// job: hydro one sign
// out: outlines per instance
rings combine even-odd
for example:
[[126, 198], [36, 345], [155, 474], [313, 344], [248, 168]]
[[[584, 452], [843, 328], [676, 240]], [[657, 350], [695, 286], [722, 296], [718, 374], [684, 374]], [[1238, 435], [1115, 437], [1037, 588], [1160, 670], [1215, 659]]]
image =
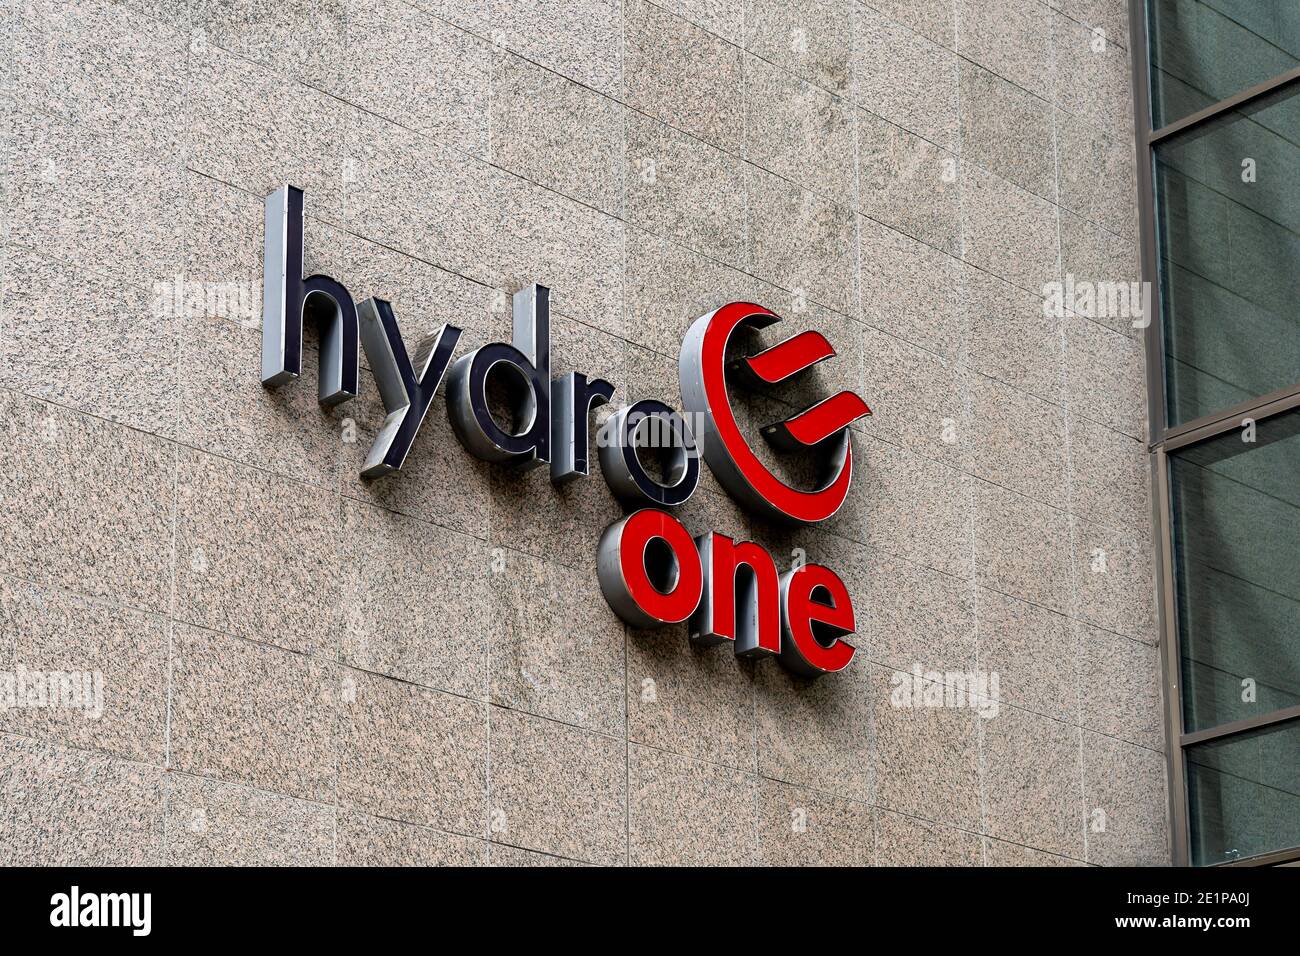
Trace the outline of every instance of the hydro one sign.
[[[712, 530], [694, 538], [670, 510], [689, 500], [698, 485], [701, 456], [729, 494], [756, 514], [796, 524], [820, 523], [836, 513], [847, 496], [854, 468], [848, 425], [871, 412], [860, 397], [846, 390], [762, 431], [764, 439], [784, 450], [808, 449], [826, 459], [827, 478], [814, 491], [792, 487], [766, 467], [741, 431], [730, 400], [732, 384], [771, 387], [836, 354], [828, 341], [816, 331], [803, 332], [757, 354], [728, 362], [728, 347], [740, 327], [765, 328], [781, 319], [757, 303], [733, 302], [695, 320], [683, 342], [678, 373], [686, 417], [658, 400], [643, 400], [620, 408], [606, 421], [597, 441], [601, 471], [609, 488], [632, 512], [608, 528], [600, 538], [597, 565], [601, 591], [616, 614], [632, 626], [647, 628], [687, 622], [691, 639], [708, 645], [731, 641], [737, 656], [772, 655], [797, 675], [814, 676], [843, 669], [853, 658], [854, 611], [847, 589], [833, 570], [811, 563], [780, 574], [766, 549]], [[615, 385], [577, 372], [551, 377], [549, 289], [535, 284], [513, 295], [513, 342], [488, 344], [452, 360], [462, 330], [447, 324], [409, 353], [389, 302], [373, 297], [357, 303], [338, 280], [322, 275], [303, 276], [303, 192], [287, 185], [267, 198], [265, 216], [262, 382], [266, 387], [281, 387], [301, 374], [303, 322], [309, 317], [320, 326], [319, 401], [329, 406], [357, 395], [360, 345], [364, 349], [387, 414], [361, 473], [375, 479], [401, 468], [443, 378], [450, 420], [465, 450], [480, 459], [520, 468], [548, 467], [556, 485], [588, 476], [591, 412], [614, 397]], [[489, 405], [489, 379], [509, 396], [511, 424], [503, 428]], [[656, 475], [646, 468], [639, 451], [652, 449], [667, 465]]]

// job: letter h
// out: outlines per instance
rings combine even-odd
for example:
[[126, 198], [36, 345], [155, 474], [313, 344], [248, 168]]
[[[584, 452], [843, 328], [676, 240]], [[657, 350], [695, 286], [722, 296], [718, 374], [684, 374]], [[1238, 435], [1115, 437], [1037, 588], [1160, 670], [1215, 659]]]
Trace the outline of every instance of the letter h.
[[321, 274], [303, 278], [304, 213], [302, 191], [288, 184], [266, 198], [265, 215], [262, 381], [266, 387], [276, 387], [301, 376], [303, 324], [307, 312], [320, 328], [319, 403], [333, 406], [356, 396], [358, 385], [358, 321], [354, 301], [344, 286], [332, 278]]

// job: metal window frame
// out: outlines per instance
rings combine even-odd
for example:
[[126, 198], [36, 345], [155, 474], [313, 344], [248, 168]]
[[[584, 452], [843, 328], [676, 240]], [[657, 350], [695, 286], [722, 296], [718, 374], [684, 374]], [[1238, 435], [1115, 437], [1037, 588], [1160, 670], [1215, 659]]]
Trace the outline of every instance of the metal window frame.
[[[1293, 69], [1155, 130], [1150, 107], [1151, 80], [1148, 39], [1148, 0], [1129, 0], [1129, 46], [1132, 80], [1139, 216], [1139, 242], [1142, 279], [1151, 290], [1150, 311], [1143, 334], [1148, 408], [1148, 430], [1152, 489], [1153, 560], [1158, 596], [1158, 620], [1165, 714], [1171, 858], [1176, 866], [1190, 866], [1191, 840], [1187, 797], [1185, 748], [1211, 740], [1219, 740], [1300, 719], [1299, 705], [1189, 733], [1184, 732], [1181, 693], [1181, 653], [1177, 623], [1176, 586], [1174, 579], [1172, 505], [1169, 475], [1169, 454], [1238, 429], [1246, 417], [1257, 422], [1300, 408], [1300, 382], [1171, 428], [1167, 417], [1162, 290], [1160, 285], [1154, 195], [1154, 148], [1160, 143], [1261, 101], [1300, 82], [1300, 68]], [[1300, 846], [1213, 865], [1218, 866], [1262, 866], [1300, 860]]]

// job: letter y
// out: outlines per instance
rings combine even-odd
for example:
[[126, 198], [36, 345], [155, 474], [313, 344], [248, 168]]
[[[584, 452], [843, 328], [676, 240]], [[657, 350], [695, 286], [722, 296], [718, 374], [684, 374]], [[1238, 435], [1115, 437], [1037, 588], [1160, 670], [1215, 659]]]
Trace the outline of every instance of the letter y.
[[390, 304], [383, 299], [369, 298], [358, 305], [361, 341], [387, 413], [386, 418], [363, 466], [362, 476], [378, 477], [401, 468], [448, 366], [461, 333], [459, 328], [445, 324], [421, 343], [413, 363], [406, 350]]

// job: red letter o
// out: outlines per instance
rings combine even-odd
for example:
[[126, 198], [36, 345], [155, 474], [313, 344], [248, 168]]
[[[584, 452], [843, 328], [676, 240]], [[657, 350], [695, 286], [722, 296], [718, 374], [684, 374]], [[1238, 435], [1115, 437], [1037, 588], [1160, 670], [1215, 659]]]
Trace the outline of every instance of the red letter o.
[[689, 532], [676, 518], [662, 511], [643, 508], [606, 529], [600, 541], [597, 568], [601, 590], [610, 606], [619, 617], [636, 627], [651, 628], [686, 620], [696, 609], [701, 598], [703, 574], [699, 556]]

